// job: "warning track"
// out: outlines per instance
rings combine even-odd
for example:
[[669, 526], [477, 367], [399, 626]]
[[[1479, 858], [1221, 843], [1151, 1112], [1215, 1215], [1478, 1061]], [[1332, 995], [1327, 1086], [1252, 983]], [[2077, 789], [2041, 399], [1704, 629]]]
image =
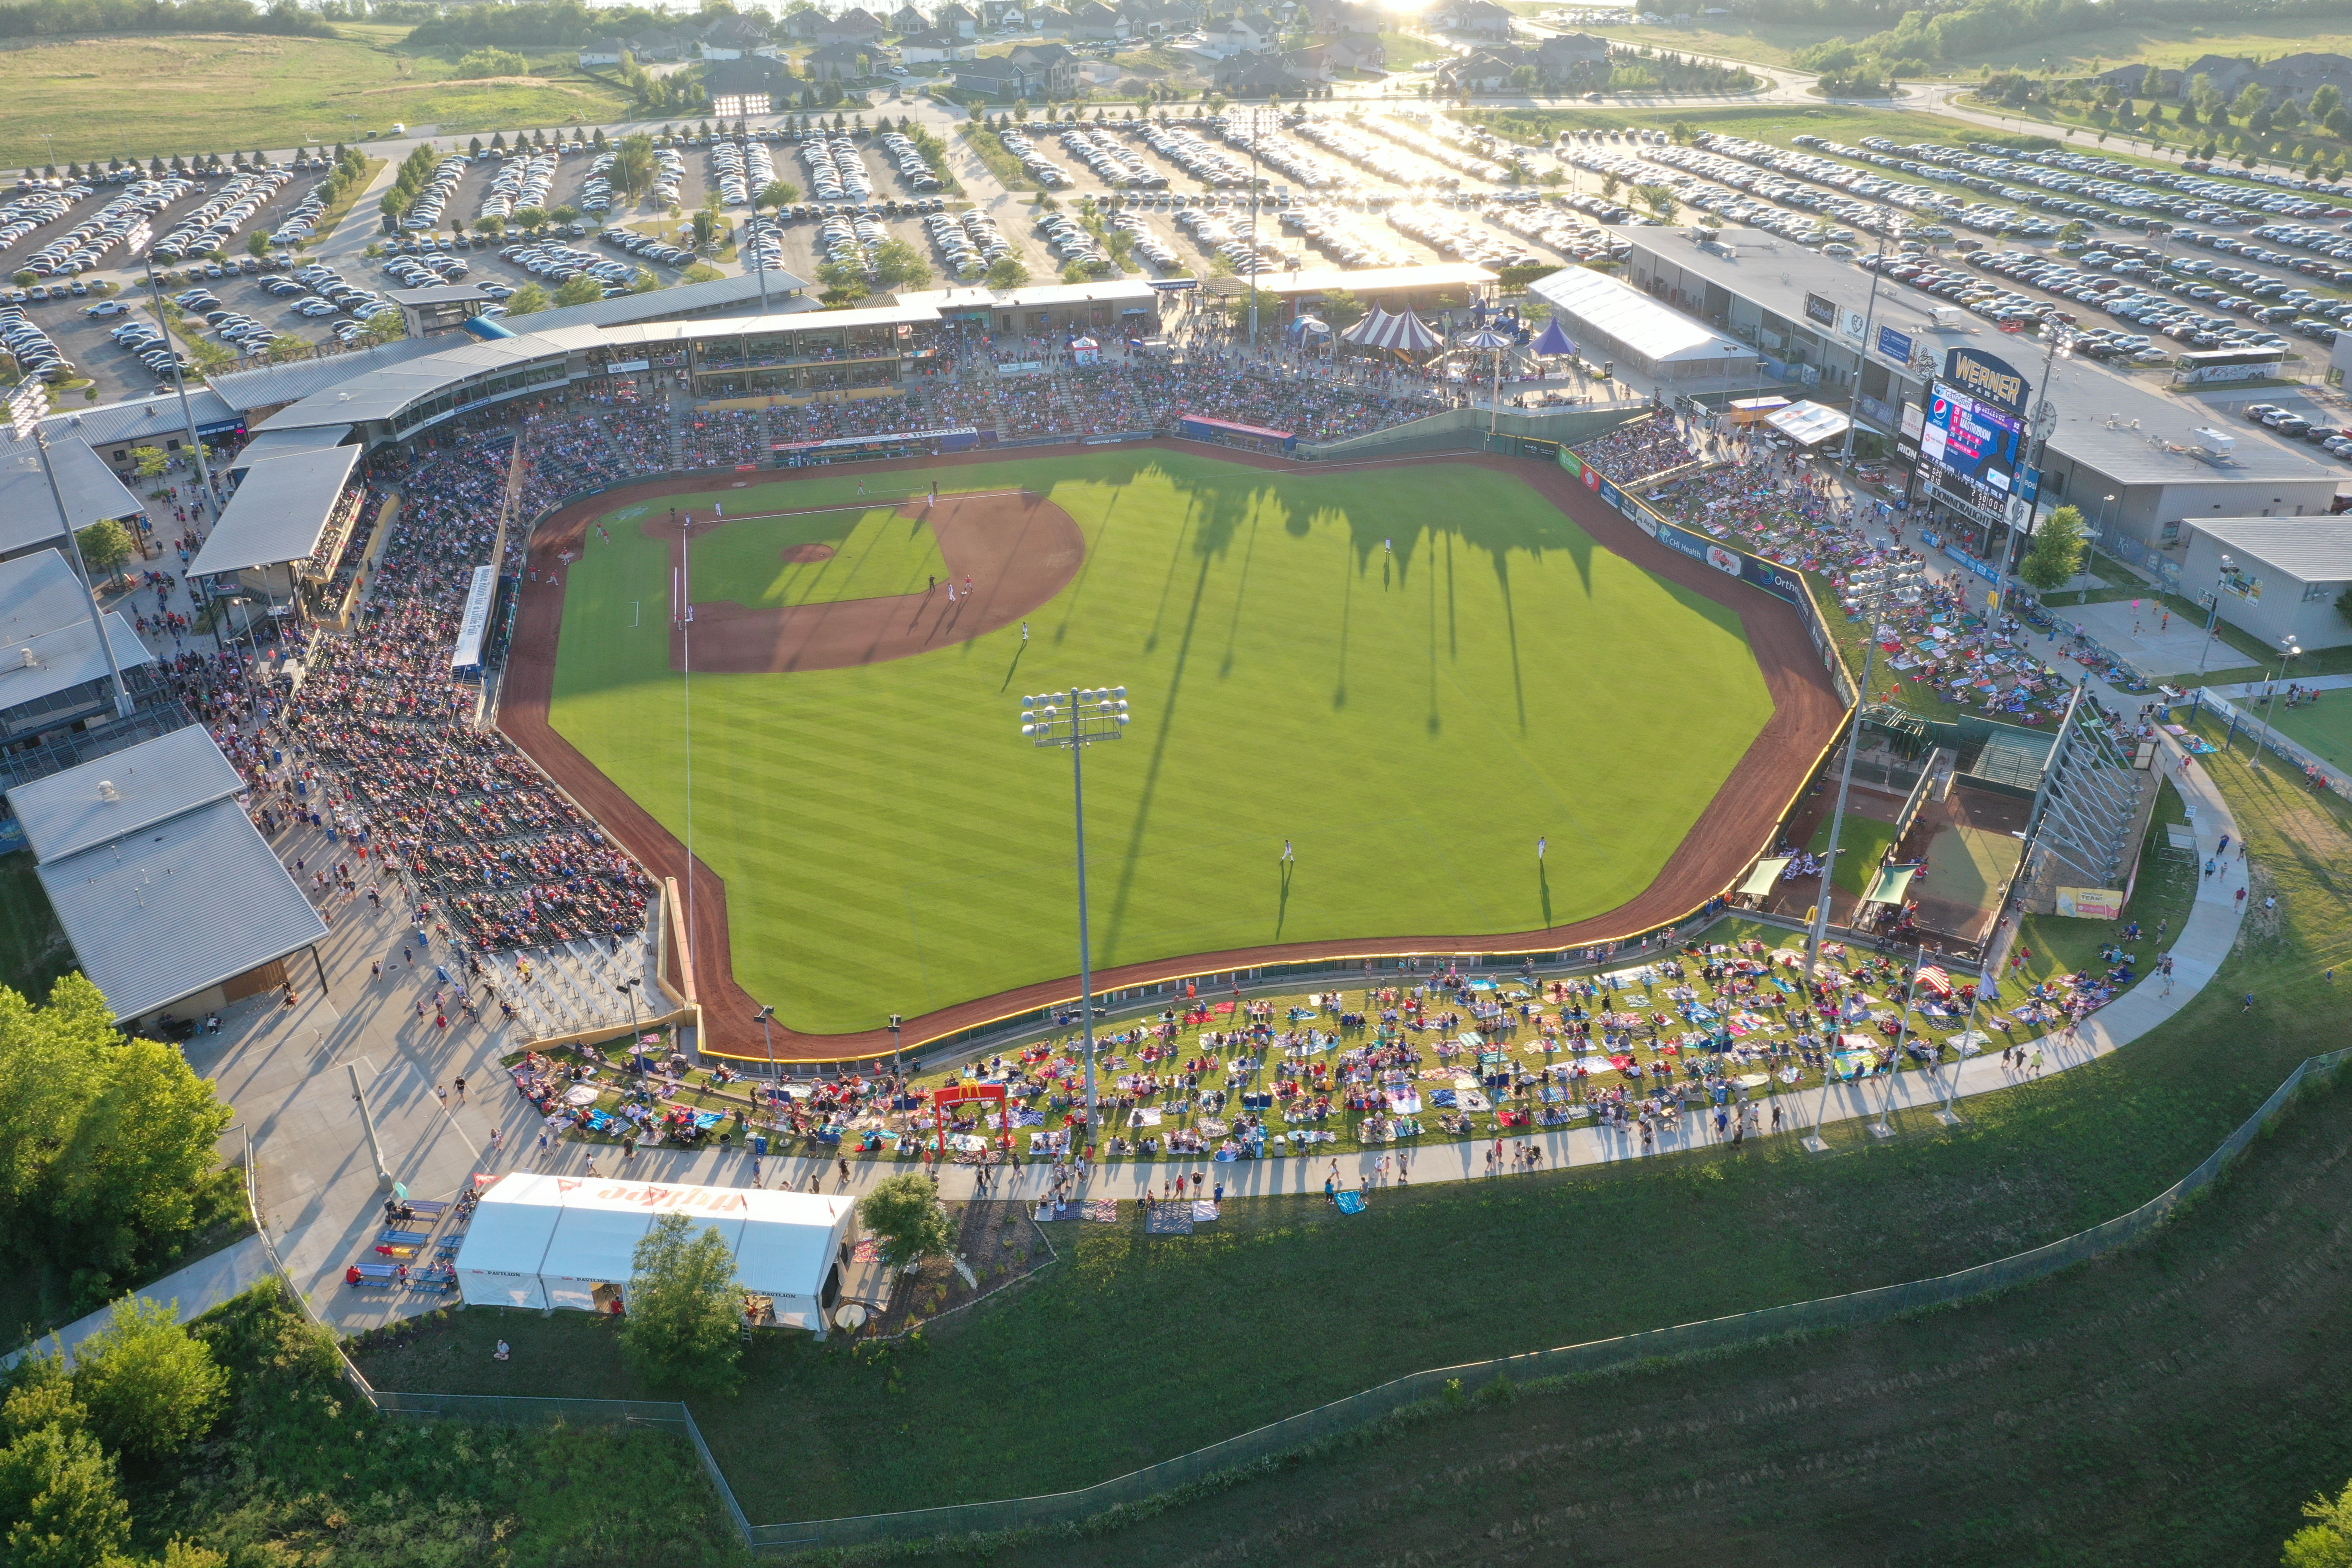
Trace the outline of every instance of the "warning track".
[[[1503, 470], [1530, 485], [1610, 550], [1646, 571], [1719, 604], [1736, 614], [1774, 702], [1774, 714], [1650, 886], [1614, 910], [1566, 926], [1507, 933], [1450, 933], [1265, 945], [1176, 956], [1095, 972], [1097, 993], [1194, 975], [1319, 959], [1554, 950], [1613, 941], [1674, 922], [1723, 891], [1761, 849], [1835, 733], [1843, 708], [1797, 609], [1655, 542], [1557, 466], [1475, 454], [1442, 454], [1346, 467], [1359, 469], [1444, 461]], [[588, 522], [622, 505], [709, 491], [710, 476], [672, 478], [572, 502], [541, 524], [530, 547], [540, 581], [525, 584], [499, 709], [499, 724], [656, 877], [688, 881], [687, 856], [679, 841], [551, 727], [549, 714], [563, 606], [562, 556], [578, 552]], [[1059, 570], [1041, 561], [1023, 569], [1036, 575], [1018, 595], [1007, 587], [996, 605], [983, 593], [968, 625], [931, 641], [945, 596], [900, 630], [854, 621], [855, 630], [791, 628], [792, 611], [697, 612], [694, 668], [772, 669], [841, 668], [924, 650], [1003, 626], [1036, 605], [1010, 609]], [[670, 977], [704, 1005], [704, 1051], [765, 1060], [770, 1044], [751, 1018], [760, 1006], [733, 978], [723, 881], [699, 858], [693, 867], [692, 983], [673, 952]], [[941, 498], [943, 554], [961, 577], [957, 551], [1018, 535], [1050, 554], [1056, 529], [1076, 525], [1042, 499], [1017, 492], [1004, 497]], [[906, 1020], [902, 1042], [908, 1047], [1076, 998], [1076, 974], [968, 1001]], [[840, 1035], [804, 1035], [776, 1026], [772, 1048], [777, 1060], [836, 1061], [889, 1054], [895, 1042], [887, 1027]], [[871, 464], [864, 474], [944, 469], [1025, 458], [988, 452]], [[742, 623], [740, 664], [714, 664], [711, 632]], [[1316, 472], [1286, 460], [1217, 448], [1222, 461], [1292, 473]], [[979, 500], [1008, 502], [1005, 510], [961, 510]], [[1038, 604], [1067, 585], [1066, 573]], [[902, 606], [899, 599], [848, 603]]]

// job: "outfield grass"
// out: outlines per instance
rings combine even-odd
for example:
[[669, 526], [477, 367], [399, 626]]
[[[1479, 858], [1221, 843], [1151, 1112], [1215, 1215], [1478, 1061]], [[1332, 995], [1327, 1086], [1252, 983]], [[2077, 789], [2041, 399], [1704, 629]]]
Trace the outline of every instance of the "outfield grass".
[[[2217, 978], [2175, 1021], [2122, 1051], [2046, 1079], [1962, 1102], [1962, 1125], [1946, 1130], [1926, 1114], [1895, 1118], [1901, 1136], [1882, 1142], [1856, 1123], [1828, 1123], [1829, 1154], [1808, 1156], [1788, 1137], [1655, 1162], [1382, 1194], [1368, 1215], [1346, 1219], [1312, 1198], [1234, 1201], [1219, 1225], [1184, 1239], [1145, 1237], [1138, 1223], [1052, 1226], [1064, 1258], [1010, 1297], [933, 1326], [928, 1347], [880, 1367], [800, 1338], [761, 1337], [742, 1396], [695, 1405], [705, 1434], [729, 1464], [753, 1519], [783, 1520], [1043, 1492], [1103, 1479], [1411, 1371], [1932, 1275], [2035, 1246], [2130, 1209], [2201, 1160], [2302, 1058], [2342, 1045], [2347, 986], [2328, 984], [2322, 971], [2352, 952], [2342, 874], [2352, 849], [2343, 803], [2227, 759], [2210, 759], [2283, 910], [2276, 923], [2253, 922]], [[637, 1391], [593, 1319], [467, 1312], [434, 1358], [386, 1353], [366, 1363], [379, 1387], [531, 1393]], [[2275, 1449], [2237, 1439], [2267, 1418], [2249, 1406], [2238, 1428], [2207, 1431], [2186, 1471], [2278, 1484]], [[2069, 1462], [2039, 1468], [2029, 1493], [2080, 1530], [2063, 1499], [2100, 1499], [2098, 1460], [2076, 1450]], [[1755, 1494], [1796, 1529], [1830, 1500], [1785, 1477]], [[1685, 1446], [1684, 1490], [1726, 1501], [1699, 1484], [1751, 1438]], [[1487, 1518], [1439, 1490], [1396, 1505], [1459, 1531]], [[1954, 1387], [1872, 1354], [1856, 1363], [1873, 1389]], [[2044, 1385], [2096, 1401], [2074, 1356], [2059, 1352], [2033, 1360]], [[1806, 1426], [1781, 1404], [1730, 1398], [1728, 1408], [1757, 1411], [1755, 1442]], [[1880, 1503], [1899, 1510], [1916, 1489], [1887, 1481], [1887, 1453], [1872, 1448]], [[530, 1354], [492, 1363], [488, 1345], [502, 1333]], [[1996, 1443], [2011, 1444], [2037, 1429], [2022, 1409]], [[793, 1462], [765, 1459], [787, 1423]], [[1580, 1471], [1572, 1454], [1530, 1472]], [[2298, 1224], [2333, 1226], [2325, 1205]]]
[[[356, 142], [397, 122], [436, 126], [442, 134], [601, 123], [623, 117], [627, 100], [611, 87], [567, 68], [563, 78], [457, 81], [452, 59], [394, 47], [406, 28], [351, 26], [337, 38], [200, 34], [123, 35], [31, 42], [1, 53], [10, 90], [0, 102], [0, 167], [92, 158], [169, 156], [236, 148], [283, 150], [312, 138], [323, 143]], [[531, 54], [533, 63], [570, 65], [577, 51]]]
[[[1276, 941], [1515, 931], [1568, 922], [1613, 908], [1649, 884], [1769, 715], [1769, 697], [1730, 611], [1630, 566], [1510, 476], [1439, 462], [1374, 473], [1275, 475], [1197, 456], [1108, 452], [957, 469], [958, 488], [1047, 492], [1086, 532], [1088, 556], [1072, 585], [1018, 626], [921, 657], [859, 669], [693, 678], [695, 848], [728, 882], [737, 975], [796, 1028], [824, 1032], [863, 1027], [1072, 971], [1070, 768], [1026, 749], [1016, 731], [1019, 695], [1069, 685], [1126, 685], [1137, 721], [1119, 745], [1092, 752], [1086, 779], [1096, 965]], [[683, 838], [686, 701], [669, 666], [667, 548], [619, 519], [572, 570], [551, 717], [556, 727]], [[681, 510], [724, 500], [745, 510], [852, 503], [856, 474], [677, 498]], [[698, 571], [698, 598], [742, 597], [773, 584], [772, 554], [735, 591]]]
[[2334, 765], [2342, 773], [2352, 773], [2352, 693], [2331, 689], [2315, 703], [2289, 708], [2282, 700], [2272, 706], [2265, 721], [2274, 730]]
[[[782, 606], [885, 597], [923, 591], [947, 569], [928, 521], [899, 516], [895, 508], [839, 509], [812, 514], [734, 521], [696, 540], [690, 557], [698, 603], [730, 596], [751, 606]], [[787, 558], [814, 548], [831, 552], [821, 560]]]

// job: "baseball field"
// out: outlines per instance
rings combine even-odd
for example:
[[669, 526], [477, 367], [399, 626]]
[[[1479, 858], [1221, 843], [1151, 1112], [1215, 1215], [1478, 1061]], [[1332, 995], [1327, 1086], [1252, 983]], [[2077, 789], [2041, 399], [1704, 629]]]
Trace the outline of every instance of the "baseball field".
[[1076, 972], [1071, 764], [1066, 752], [1035, 751], [1019, 735], [1019, 698], [1071, 685], [1126, 686], [1135, 720], [1123, 740], [1087, 752], [1085, 778], [1094, 963], [1109, 965], [1262, 944], [1418, 932], [1496, 933], [1560, 925], [1616, 908], [1652, 883], [1772, 717], [1773, 700], [1733, 610], [1612, 552], [1508, 468], [1438, 460], [1354, 471], [1269, 470], [1181, 450], [1129, 448], [922, 470], [824, 469], [785, 481], [712, 476], [705, 491], [600, 502], [565, 573], [549, 721], [723, 880], [734, 977], [795, 1030], [842, 1034]]

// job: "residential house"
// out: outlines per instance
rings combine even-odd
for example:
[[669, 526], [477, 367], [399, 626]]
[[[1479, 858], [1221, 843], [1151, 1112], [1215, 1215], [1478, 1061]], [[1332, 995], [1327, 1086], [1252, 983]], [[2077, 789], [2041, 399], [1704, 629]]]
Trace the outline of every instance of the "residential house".
[[[980, 10], [981, 26], [987, 31], [995, 32], [1021, 29], [1026, 26], [1025, 8], [1021, 0], [981, 0]], [[943, 13], [941, 25], [946, 25]]]
[[1066, 38], [1071, 36], [1074, 22], [1070, 11], [1045, 5], [1039, 5], [1030, 7], [1024, 30], [1048, 39]]
[[870, 45], [880, 38], [884, 31], [881, 22], [863, 8], [853, 7], [838, 16], [824, 18], [818, 22], [815, 36], [820, 45], [851, 44]]
[[694, 40], [661, 29], [648, 28], [629, 36], [624, 42], [628, 53], [638, 63], [654, 63], [681, 60], [685, 58]]
[[1213, 69], [1212, 81], [1216, 90], [1238, 98], [1261, 97], [1298, 92], [1307, 82], [1279, 55], [1251, 51], [1234, 55], [1220, 60]]
[[701, 57], [707, 60], [730, 60], [762, 53], [773, 55], [774, 46], [766, 28], [756, 16], [735, 14], [721, 16], [703, 31], [700, 47]]
[[1438, 16], [1438, 26], [1444, 30], [1480, 38], [1508, 40], [1514, 15], [1493, 0], [1454, 0]]
[[751, 57], [710, 62], [704, 67], [704, 87], [711, 97], [713, 116], [722, 119], [737, 119], [781, 111], [797, 100], [800, 87], [783, 62], [772, 57]]
[[1316, 33], [1327, 35], [1366, 35], [1376, 37], [1387, 28], [1391, 14], [1382, 12], [1377, 5], [1358, 3], [1354, 0], [1315, 0], [1307, 7], [1309, 26]]
[[[1322, 50], [1325, 63], [1333, 72], [1384, 71], [1387, 68], [1385, 45], [1376, 34], [1343, 33], [1322, 40], [1315, 47]], [[1321, 79], [1333, 79], [1328, 76]]]
[[862, 43], [844, 41], [821, 46], [808, 55], [809, 74], [812, 79], [822, 82], [856, 80], [875, 75], [882, 60], [879, 46], [872, 42]]
[[960, 36], [968, 38], [976, 38], [981, 29], [981, 19], [973, 11], [960, 4], [950, 3], [941, 7], [935, 15], [933, 25], [937, 28], [953, 30]]
[[1576, 66], [1607, 66], [1611, 60], [1612, 43], [1606, 37], [1582, 33], [1571, 33], [1542, 38], [1536, 46], [1537, 64], [1547, 78], [1564, 77]]
[[1223, 30], [1211, 35], [1213, 50], [1221, 58], [1229, 59], [1243, 54], [1259, 54], [1272, 49], [1278, 38], [1279, 27], [1271, 16], [1262, 12], [1240, 12], [1225, 19]]
[[1118, 40], [1126, 36], [1126, 22], [1118, 14], [1097, 0], [1080, 0], [1070, 11], [1072, 20], [1070, 37], [1079, 41], [1108, 42]]
[[783, 19], [783, 30], [787, 37], [796, 41], [812, 42], [815, 40], [818, 27], [826, 20], [824, 13], [812, 5], [803, 4], [787, 12]]
[[1121, 0], [1117, 11], [1127, 26], [1127, 37], [1139, 39], [1182, 35], [1200, 26], [1205, 15], [1205, 6], [1197, 0]]
[[[960, 92], [978, 94], [991, 99], [1012, 100], [1031, 96], [1029, 74], [1007, 58], [990, 58], [957, 62], [951, 68], [954, 89]], [[1036, 96], [1043, 96], [1043, 82], [1039, 82]]]
[[[1044, 96], [1058, 99], [1075, 96], [1078, 89], [1079, 58], [1065, 45], [1051, 42], [1015, 46], [1007, 58], [1024, 71], [1033, 84], [1042, 83]], [[1032, 87], [1032, 96], [1037, 95], [1037, 88]]]
[[618, 37], [594, 40], [581, 48], [578, 61], [582, 67], [617, 66], [626, 51], [626, 43]]
[[972, 59], [978, 57], [979, 42], [975, 39], [968, 39], [944, 28], [906, 35], [899, 42], [899, 58], [905, 64], [915, 64]]
[[929, 32], [932, 27], [932, 21], [912, 5], [906, 5], [890, 13], [886, 20], [888, 31], [902, 37]]
[[1515, 72], [1523, 67], [1536, 68], [1534, 51], [1507, 47], [1475, 48], [1441, 63], [1436, 73], [1436, 84], [1443, 92], [1495, 92], [1511, 88]]

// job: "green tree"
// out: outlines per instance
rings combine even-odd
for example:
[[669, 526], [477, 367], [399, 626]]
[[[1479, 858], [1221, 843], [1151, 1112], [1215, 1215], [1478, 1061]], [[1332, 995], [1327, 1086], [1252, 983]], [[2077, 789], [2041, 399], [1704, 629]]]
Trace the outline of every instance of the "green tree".
[[894, 1268], [922, 1258], [948, 1254], [956, 1235], [929, 1177], [912, 1171], [884, 1179], [858, 1202], [858, 1214], [864, 1230], [878, 1241], [884, 1260]]
[[1325, 322], [1335, 329], [1346, 329], [1365, 315], [1366, 308], [1359, 297], [1343, 289], [1326, 289], [1318, 301], [1318, 312]]
[[559, 287], [552, 298], [558, 306], [576, 306], [604, 299], [604, 285], [593, 276], [583, 274], [567, 280]]
[[629, 292], [638, 294], [657, 290], [663, 286], [658, 277], [648, 268], [639, 266], [631, 275], [627, 287]]
[[686, 1215], [672, 1213], [661, 1215], [636, 1246], [621, 1336], [625, 1352], [646, 1375], [657, 1382], [698, 1392], [727, 1392], [738, 1382], [742, 1316], [732, 1254], [718, 1229], [705, 1226], [698, 1234]]
[[2153, 100], [2160, 98], [2164, 95], [2162, 74], [2158, 67], [2152, 64], [2147, 68], [2139, 87], [2139, 95]]
[[698, 248], [709, 247], [718, 230], [719, 221], [716, 214], [705, 208], [697, 210], [692, 216], [692, 227], [695, 238], [695, 245]]
[[824, 303], [836, 307], [853, 304], [867, 296], [872, 290], [864, 268], [850, 262], [827, 262], [818, 268], [819, 280], [826, 286], [821, 297]]
[[269, 247], [269, 235], [262, 229], [257, 228], [248, 236], [247, 247], [249, 255], [257, 258], [264, 257], [268, 254]]
[[654, 144], [651, 137], [641, 132], [622, 138], [614, 150], [613, 184], [633, 200], [650, 190], [656, 163]]
[[905, 239], [893, 238], [885, 241], [875, 248], [872, 258], [877, 281], [885, 289], [913, 288], [918, 289], [927, 286], [932, 279], [931, 268], [926, 258]]
[[2061, 589], [2080, 571], [2088, 549], [2081, 511], [2070, 505], [2058, 508], [2039, 525], [2018, 568], [2018, 575], [2038, 591], [2047, 593]]
[[470, 51], [460, 58], [453, 74], [460, 79], [479, 79], [500, 77], [520, 77], [529, 75], [529, 61], [520, 53], [492, 47], [485, 47]]
[[170, 458], [163, 448], [152, 446], [141, 446], [132, 447], [130, 454], [136, 476], [142, 479], [152, 479], [159, 477], [168, 470]]
[[513, 226], [528, 231], [534, 231], [544, 227], [549, 221], [549, 215], [545, 210], [535, 206], [526, 206], [515, 210], [509, 220]]
[[801, 193], [798, 188], [790, 183], [779, 180], [767, 183], [756, 193], [752, 204], [755, 211], [765, 209], [777, 211], [798, 201]]
[[1031, 275], [1028, 268], [1019, 257], [1008, 255], [991, 264], [984, 276], [984, 281], [989, 288], [999, 291], [1015, 289], [1024, 287], [1029, 283]]
[[128, 529], [118, 520], [105, 519], [77, 531], [77, 539], [84, 563], [93, 580], [110, 576], [133, 557], [136, 546]]
[[2285, 1542], [2282, 1559], [2284, 1568], [2352, 1568], [2352, 1483], [2347, 1483], [2341, 1494], [2332, 1499], [2323, 1493], [2303, 1505], [2304, 1517], [2317, 1521], [2298, 1531]]
[[552, 302], [546, 289], [535, 281], [520, 286], [506, 302], [509, 315], [526, 315], [542, 311], [550, 308]]
[[280, 331], [273, 334], [268, 342], [268, 351], [273, 361], [289, 361], [304, 357], [310, 353], [313, 346], [309, 341], [293, 332]]
[[1662, 184], [1652, 183], [1636, 186], [1635, 196], [1663, 224], [1673, 224], [1679, 208], [1679, 202], [1671, 188]]
[[151, 1458], [180, 1448], [205, 1434], [220, 1413], [227, 1393], [228, 1379], [205, 1343], [190, 1336], [179, 1326], [173, 1309], [136, 1295], [118, 1300], [108, 1326], [81, 1342], [72, 1379], [75, 1394], [89, 1411], [90, 1428], [118, 1451]]
[[0, 1451], [0, 1521], [7, 1521], [5, 1545], [11, 1568], [108, 1568], [129, 1544], [130, 1511], [121, 1494], [113, 1461], [89, 1432], [62, 1423], [38, 1427]]
[[1614, 203], [1622, 187], [1622, 178], [1613, 172], [1604, 172], [1601, 183], [1602, 195], [1605, 200]]

